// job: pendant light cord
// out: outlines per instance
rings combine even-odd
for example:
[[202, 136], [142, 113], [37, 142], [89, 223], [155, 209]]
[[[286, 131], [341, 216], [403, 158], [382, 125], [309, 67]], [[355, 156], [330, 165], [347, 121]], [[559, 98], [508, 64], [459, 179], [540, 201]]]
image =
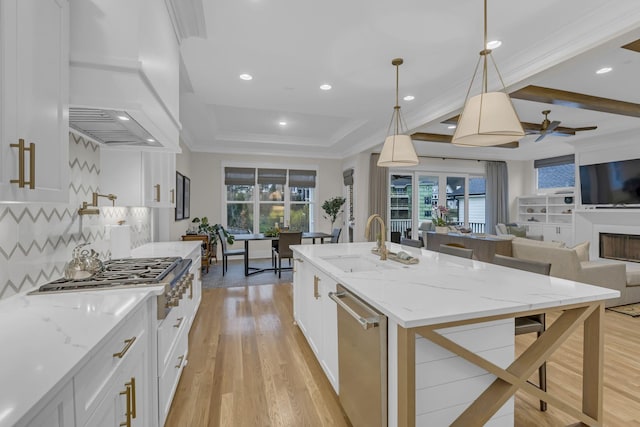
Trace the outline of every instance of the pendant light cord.
[[396, 117], [395, 128], [395, 134], [398, 136], [400, 128], [399, 130], [400, 125], [399, 123], [400, 119], [399, 114], [399, 107], [400, 109], [399, 102], [399, 67], [400, 63], [395, 65], [396, 69], [396, 101], [394, 109], [394, 113]]

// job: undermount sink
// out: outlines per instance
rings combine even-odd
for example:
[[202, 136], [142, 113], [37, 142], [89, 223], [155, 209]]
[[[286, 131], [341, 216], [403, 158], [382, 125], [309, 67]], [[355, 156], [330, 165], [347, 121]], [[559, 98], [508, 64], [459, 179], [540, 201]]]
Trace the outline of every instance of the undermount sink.
[[359, 255], [352, 255], [350, 256], [340, 256], [320, 257], [325, 261], [342, 271], [348, 273], [352, 273], [366, 271], [375, 271], [395, 269], [402, 267], [390, 261], [382, 261]]

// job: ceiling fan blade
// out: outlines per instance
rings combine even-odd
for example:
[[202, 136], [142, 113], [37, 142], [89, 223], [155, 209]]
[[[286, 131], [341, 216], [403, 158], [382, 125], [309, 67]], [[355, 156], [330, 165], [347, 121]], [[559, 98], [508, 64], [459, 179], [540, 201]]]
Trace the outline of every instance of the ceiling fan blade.
[[555, 121], [555, 120], [551, 122], [546, 129], [546, 133], [550, 133], [554, 131], [560, 124], [562, 122], [558, 121]]
[[583, 127], [573, 128], [574, 131], [586, 131], [593, 130], [597, 129], [597, 126], [586, 126], [588, 127]]
[[535, 142], [539, 142], [543, 139], [545, 138], [546, 134], [546, 132], [542, 132], [538, 138], [533, 141]]

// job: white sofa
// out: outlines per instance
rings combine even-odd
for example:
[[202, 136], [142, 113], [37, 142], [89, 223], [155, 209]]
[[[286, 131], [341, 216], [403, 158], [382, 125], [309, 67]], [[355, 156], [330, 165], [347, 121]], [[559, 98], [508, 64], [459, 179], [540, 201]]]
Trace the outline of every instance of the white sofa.
[[585, 242], [567, 249], [562, 242], [553, 242], [539, 241], [516, 237], [512, 241], [512, 257], [543, 262], [551, 264], [550, 276], [553, 276], [617, 290], [621, 293], [620, 298], [607, 300], [604, 304], [608, 307], [640, 302], [640, 274], [636, 271], [627, 272], [626, 264], [622, 262], [598, 261], [589, 261], [589, 242]]

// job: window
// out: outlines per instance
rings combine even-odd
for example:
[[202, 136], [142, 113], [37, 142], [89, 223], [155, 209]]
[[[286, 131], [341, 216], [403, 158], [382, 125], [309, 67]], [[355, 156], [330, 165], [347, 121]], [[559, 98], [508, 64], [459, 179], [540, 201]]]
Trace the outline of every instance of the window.
[[482, 233], [485, 227], [485, 210], [486, 184], [484, 176], [461, 174], [457, 175], [441, 173], [414, 172], [406, 175], [390, 174], [389, 209], [389, 232], [398, 232], [416, 239], [421, 235], [409, 230], [421, 230], [420, 226], [432, 222], [433, 208], [440, 205], [448, 207], [449, 212], [445, 220], [451, 225], [463, 226], [471, 228], [473, 232]]
[[235, 234], [258, 232], [262, 233], [276, 226], [282, 227], [288, 224], [291, 229], [305, 232], [313, 231], [314, 225], [315, 182], [316, 172], [307, 170], [268, 169], [264, 168], [240, 168], [226, 167], [225, 172], [227, 227], [229, 231]]
[[537, 189], [543, 189], [566, 188], [575, 186], [575, 163], [574, 155], [569, 155], [552, 158], [540, 159], [534, 161], [534, 167], [536, 171], [536, 175]]

